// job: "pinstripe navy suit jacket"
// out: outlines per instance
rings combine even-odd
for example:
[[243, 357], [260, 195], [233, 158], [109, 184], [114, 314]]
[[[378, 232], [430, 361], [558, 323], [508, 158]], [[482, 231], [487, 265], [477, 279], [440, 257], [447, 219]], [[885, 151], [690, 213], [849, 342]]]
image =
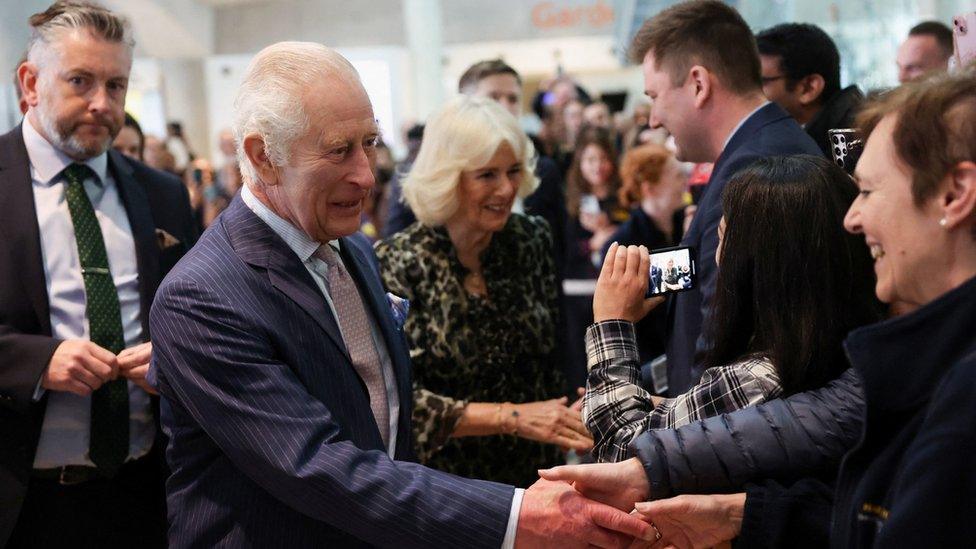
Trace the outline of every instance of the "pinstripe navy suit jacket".
[[293, 251], [238, 198], [162, 282], [150, 315], [155, 350], [150, 377], [162, 395], [162, 424], [171, 438], [166, 455], [173, 472], [167, 483], [170, 547], [425, 547], [452, 546], [497, 548], [501, 546], [511, 509], [514, 487], [456, 477], [412, 463], [410, 428], [411, 404], [409, 359], [402, 335], [394, 324], [371, 250], [350, 238], [342, 239], [342, 258], [384, 335], [395, 371], [401, 405], [395, 462], [388, 457], [371, 412], [367, 391], [349, 359], [337, 323], [312, 278]]

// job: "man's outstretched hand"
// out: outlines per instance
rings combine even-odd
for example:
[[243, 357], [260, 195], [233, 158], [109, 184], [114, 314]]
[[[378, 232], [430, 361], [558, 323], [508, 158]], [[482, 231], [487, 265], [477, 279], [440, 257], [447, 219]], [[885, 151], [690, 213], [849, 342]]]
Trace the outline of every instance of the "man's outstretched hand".
[[652, 527], [637, 516], [585, 498], [566, 482], [554, 482], [542, 479], [526, 490], [522, 501], [515, 543], [516, 549], [530, 549], [538, 547], [558, 547], [562, 549], [594, 546], [604, 548], [626, 548], [636, 539], [651, 541], [655, 539], [655, 533]]
[[607, 463], [561, 466], [539, 471], [541, 478], [553, 481], [563, 481], [571, 483], [575, 489], [587, 498], [609, 505], [626, 512], [633, 510], [635, 502], [647, 500], [649, 495], [649, 483], [643, 467], [637, 457], [617, 463]]

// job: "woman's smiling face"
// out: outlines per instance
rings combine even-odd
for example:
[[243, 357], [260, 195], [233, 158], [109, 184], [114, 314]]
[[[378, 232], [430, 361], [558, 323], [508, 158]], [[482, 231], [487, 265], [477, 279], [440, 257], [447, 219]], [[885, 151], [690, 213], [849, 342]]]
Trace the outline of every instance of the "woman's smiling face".
[[950, 254], [940, 244], [946, 242], [939, 221], [941, 215], [935, 199], [929, 199], [919, 206], [913, 201], [911, 171], [897, 156], [893, 140], [896, 118], [890, 114], [880, 122], [867, 141], [855, 173], [860, 193], [850, 208], [845, 219], [845, 228], [852, 233], [863, 234], [871, 252], [877, 277], [876, 295], [883, 302], [904, 304], [914, 308], [926, 303], [941, 293], [944, 288], [937, 282]]

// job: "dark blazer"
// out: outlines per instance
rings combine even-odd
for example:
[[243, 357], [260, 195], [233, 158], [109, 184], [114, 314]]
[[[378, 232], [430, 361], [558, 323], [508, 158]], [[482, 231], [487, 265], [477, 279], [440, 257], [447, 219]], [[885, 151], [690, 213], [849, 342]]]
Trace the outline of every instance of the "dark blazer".
[[395, 324], [372, 251], [358, 239], [341, 239], [342, 258], [381, 331], [395, 371], [400, 407], [395, 462], [387, 456], [371, 411], [368, 394], [347, 353], [337, 323], [313, 279], [294, 252], [238, 197], [161, 285], [150, 317], [155, 342], [151, 376], [162, 394], [162, 422], [171, 440], [166, 456], [173, 473], [167, 483], [170, 547], [426, 547], [442, 545], [498, 548], [504, 536], [515, 488], [490, 482], [462, 479], [412, 464], [410, 359], [401, 329]]
[[[36, 385], [61, 340], [51, 337], [48, 297], [28, 157], [20, 125], [0, 138], [0, 432], [4, 441], [0, 445], [0, 545], [4, 544], [13, 529], [26, 491], [46, 407], [46, 397], [35, 403], [32, 398]], [[127, 213], [135, 242], [141, 299], [141, 318], [144, 338], [149, 339], [148, 312], [156, 289], [161, 279], [195, 241], [196, 235], [190, 212], [187, 190], [177, 178], [152, 169], [110, 150], [107, 162]], [[156, 229], [163, 229], [181, 243], [161, 250]]]
[[669, 303], [670, 328], [667, 346], [669, 395], [683, 394], [699, 380], [704, 369], [701, 362], [707, 347], [702, 337], [702, 328], [710, 314], [715, 291], [717, 272], [715, 256], [718, 240], [716, 231], [722, 214], [721, 200], [725, 186], [735, 173], [760, 158], [771, 156], [806, 154], [822, 156], [819, 147], [786, 112], [774, 103], [769, 103], [760, 109], [739, 128], [716, 161], [707, 187], [703, 194], [693, 221], [681, 244], [695, 248], [698, 279], [697, 289], [675, 294]]

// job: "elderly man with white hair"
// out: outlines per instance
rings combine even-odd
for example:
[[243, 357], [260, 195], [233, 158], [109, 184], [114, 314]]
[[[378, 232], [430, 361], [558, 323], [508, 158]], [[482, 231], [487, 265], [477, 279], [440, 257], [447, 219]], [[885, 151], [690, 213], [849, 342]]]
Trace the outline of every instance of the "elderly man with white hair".
[[163, 396], [163, 423], [172, 438], [167, 456], [173, 472], [167, 484], [171, 547], [229, 546], [234, 547], [526, 547], [550, 545], [614, 547], [654, 532], [628, 514], [581, 498], [568, 484], [541, 481], [524, 492], [505, 485], [456, 477], [412, 463], [410, 432], [410, 364], [400, 327], [405, 311], [401, 299], [383, 292], [372, 251], [351, 235], [357, 230], [364, 199], [374, 185], [371, 169], [378, 133], [371, 104], [354, 68], [336, 52], [317, 44], [286, 42], [266, 47], [250, 64], [236, 99], [235, 133], [245, 186], [232, 204], [162, 284], [150, 317], [155, 343], [151, 378]]

